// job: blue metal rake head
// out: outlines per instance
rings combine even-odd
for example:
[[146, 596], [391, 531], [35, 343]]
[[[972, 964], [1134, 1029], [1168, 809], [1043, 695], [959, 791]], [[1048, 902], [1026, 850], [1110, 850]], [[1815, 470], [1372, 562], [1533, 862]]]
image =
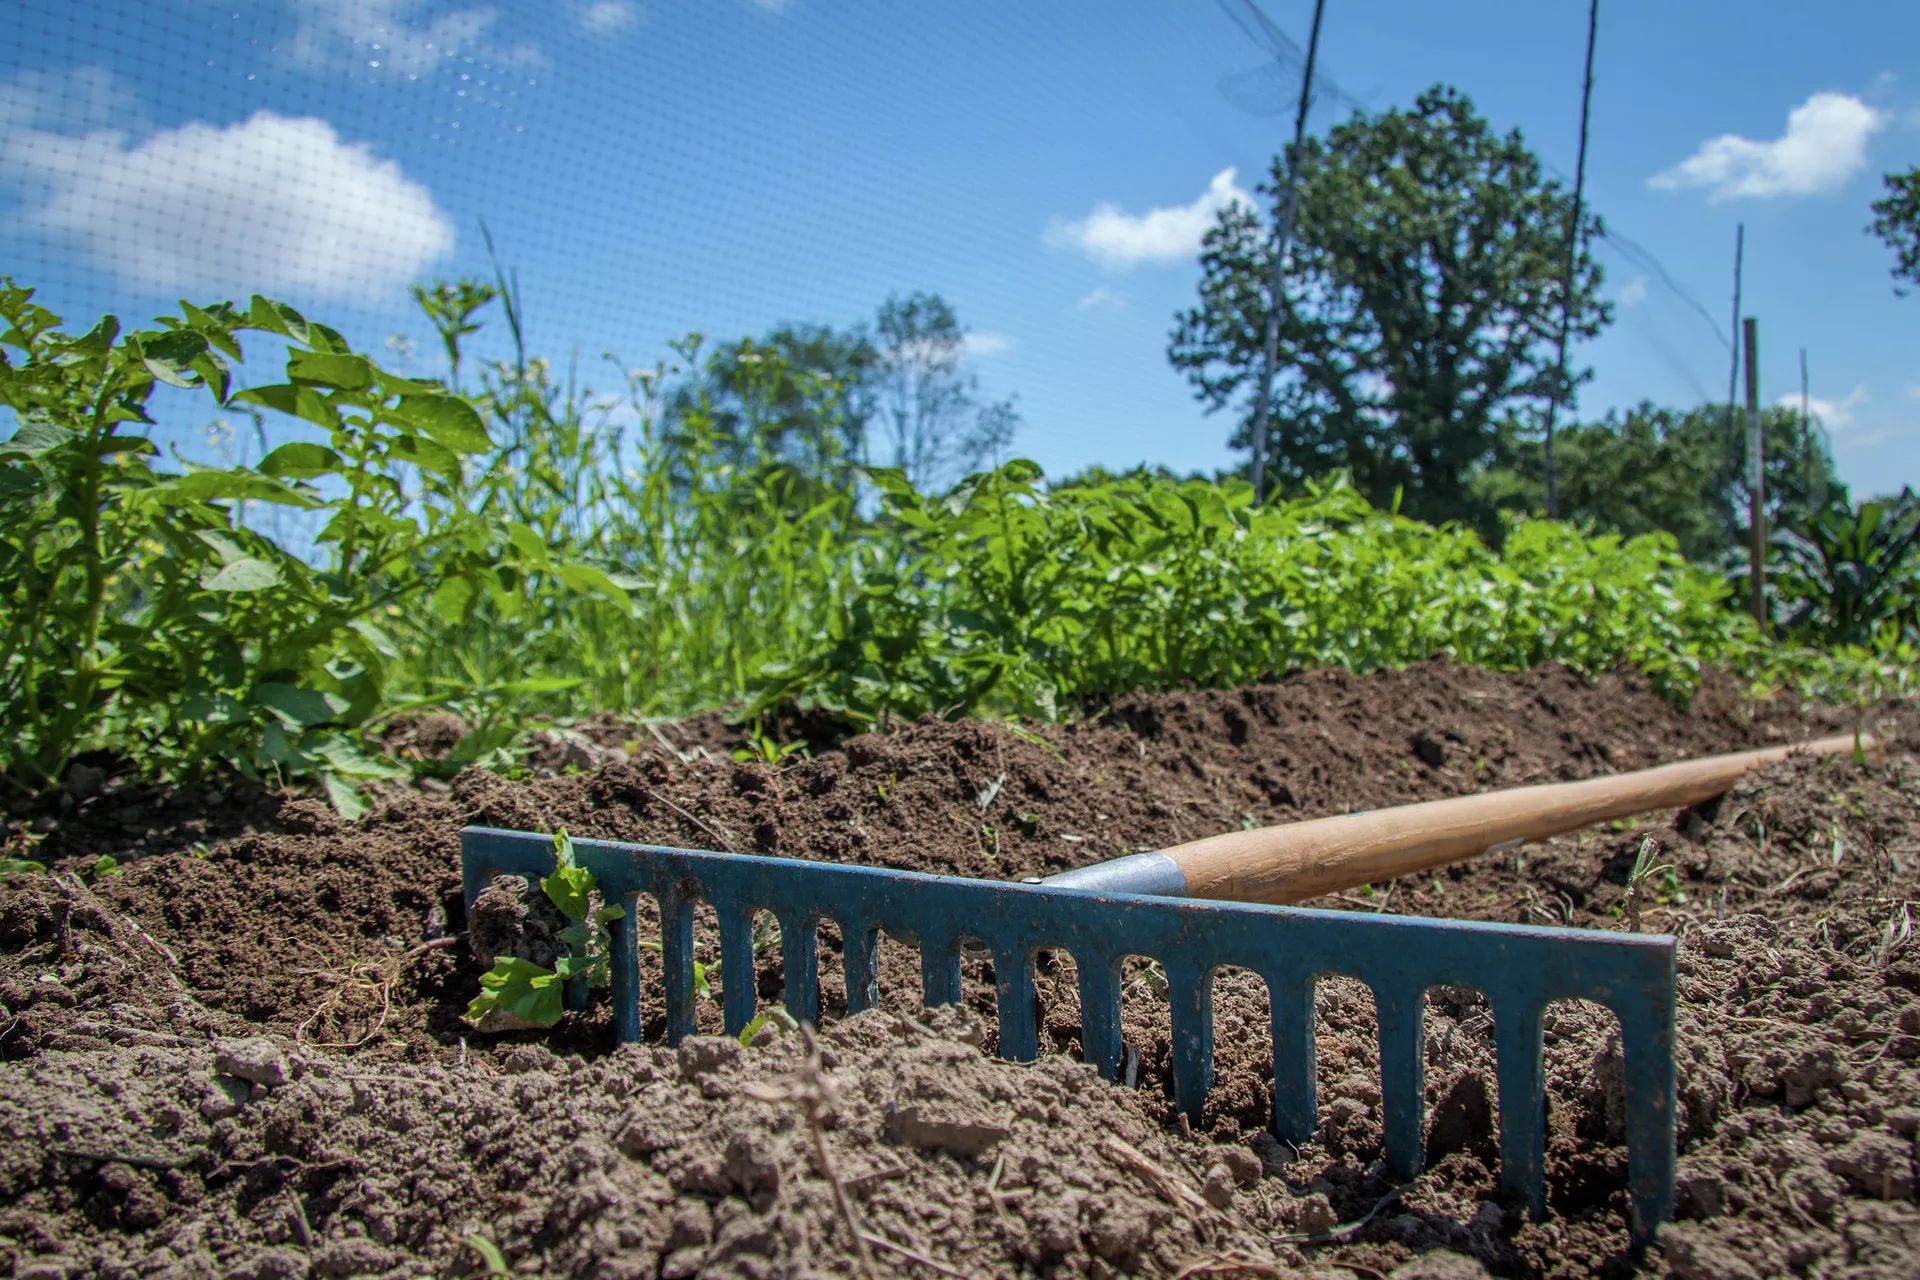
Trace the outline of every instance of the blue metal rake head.
[[[1377, 1008], [1386, 1165], [1400, 1179], [1418, 1173], [1424, 1156], [1424, 996], [1434, 986], [1470, 987], [1488, 997], [1495, 1018], [1501, 1183], [1543, 1216], [1545, 1119], [1541, 1018], [1549, 1002], [1577, 998], [1601, 1003], [1618, 1015], [1623, 1041], [1632, 1234], [1643, 1245], [1673, 1210], [1675, 1149], [1674, 938], [1325, 911], [986, 881], [805, 861], [575, 839], [574, 858], [627, 913], [612, 924], [611, 996], [617, 1036], [627, 1043], [641, 1038], [641, 980], [634, 928], [638, 895], [649, 894], [659, 903], [667, 1033], [672, 1042], [694, 1032], [693, 908], [704, 899], [718, 915], [722, 966], [727, 975], [753, 972], [753, 917], [767, 909], [780, 924], [786, 1008], [797, 1020], [818, 1020], [817, 925], [830, 920], [841, 929], [848, 1011], [878, 1004], [878, 934], [917, 941], [926, 1005], [960, 1001], [962, 942], [983, 943], [993, 957], [1001, 1056], [1025, 1062], [1039, 1055], [1034, 956], [1041, 949], [1066, 950], [1077, 966], [1085, 1058], [1111, 1080], [1121, 1060], [1120, 971], [1127, 956], [1153, 958], [1167, 973], [1176, 1104], [1196, 1120], [1212, 1080], [1212, 978], [1223, 965], [1249, 969], [1265, 981], [1271, 1000], [1275, 1134], [1297, 1146], [1314, 1133], [1316, 1104], [1313, 990], [1320, 975], [1348, 974], [1371, 987]], [[463, 888], [469, 906], [496, 875], [545, 876], [556, 868], [552, 836], [470, 827], [463, 832]], [[738, 1035], [757, 1013], [752, 982], [726, 981], [721, 992], [726, 1031]]]

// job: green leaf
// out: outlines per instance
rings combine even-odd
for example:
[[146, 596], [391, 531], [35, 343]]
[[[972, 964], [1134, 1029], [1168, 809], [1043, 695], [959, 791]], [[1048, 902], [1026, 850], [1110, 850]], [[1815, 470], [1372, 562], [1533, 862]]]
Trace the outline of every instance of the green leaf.
[[187, 473], [169, 480], [154, 491], [157, 498], [169, 503], [213, 501], [251, 500], [307, 509], [322, 505], [318, 499], [291, 487], [276, 478], [249, 471], [207, 469]]
[[585, 920], [589, 914], [589, 893], [597, 883], [592, 873], [584, 868], [562, 866], [552, 875], [542, 879], [541, 886], [549, 900], [570, 920]]
[[462, 473], [459, 456], [444, 445], [428, 437], [410, 435], [401, 437], [394, 443], [393, 456], [399, 461], [412, 464], [424, 472], [452, 481], [457, 481]]
[[500, 1248], [485, 1236], [475, 1233], [464, 1237], [464, 1242], [480, 1256], [489, 1276], [504, 1277], [511, 1277], [512, 1272]]
[[110, 315], [102, 318], [90, 332], [82, 337], [68, 342], [56, 345], [53, 349], [63, 354], [70, 354], [100, 358], [109, 354], [119, 334], [120, 328], [117, 318]]
[[330, 772], [321, 774], [322, 785], [333, 808], [345, 821], [354, 821], [365, 815], [369, 807], [351, 783]]
[[0, 455], [16, 455], [33, 459], [75, 439], [75, 433], [42, 418], [28, 418], [20, 422], [12, 436], [0, 444]]
[[101, 855], [96, 859], [93, 869], [93, 874], [96, 879], [108, 877], [119, 874], [121, 870], [117, 859], [110, 855]]
[[738, 1038], [743, 1047], [750, 1045], [754, 1037], [767, 1025], [774, 1025], [781, 1033], [790, 1033], [798, 1029], [798, 1022], [782, 1006], [774, 1005], [757, 1013], [742, 1031]]
[[330, 430], [337, 430], [340, 425], [339, 414], [330, 401], [314, 387], [288, 384], [271, 384], [240, 391], [231, 398], [236, 404], [254, 404], [293, 416]]
[[198, 385], [190, 375], [193, 371], [194, 362], [207, 352], [208, 344], [204, 337], [190, 330], [176, 330], [150, 339], [143, 344], [142, 353], [144, 366], [159, 380], [175, 387], [192, 389]]
[[0, 874], [44, 874], [47, 868], [44, 864], [33, 860], [14, 857], [0, 857]]
[[252, 701], [273, 712], [289, 728], [303, 728], [327, 723], [339, 717], [350, 706], [347, 700], [331, 693], [280, 683], [262, 683], [253, 690]]
[[494, 687], [496, 692], [516, 697], [558, 692], [576, 688], [586, 683], [583, 677], [535, 677], [528, 679], [508, 682]]
[[410, 425], [457, 453], [483, 452], [491, 449], [493, 444], [477, 411], [465, 400], [450, 395], [422, 394], [403, 396], [397, 414], [397, 425]]
[[287, 375], [301, 384], [313, 384], [353, 391], [365, 390], [373, 384], [378, 370], [363, 356], [294, 349], [288, 353]]
[[445, 621], [456, 626], [464, 622], [472, 605], [479, 593], [471, 579], [465, 576], [448, 578], [440, 583], [432, 594], [432, 608]]
[[212, 549], [220, 558], [223, 564], [230, 564], [246, 557], [248, 553], [241, 543], [224, 530], [196, 530], [195, 536]]
[[295, 441], [278, 446], [263, 458], [257, 468], [260, 473], [278, 478], [302, 480], [328, 474], [335, 474], [344, 469], [345, 463], [333, 450], [315, 443]]
[[37, 470], [17, 464], [0, 465], [0, 500], [37, 492], [46, 488], [46, 482]]
[[316, 757], [327, 762], [337, 772], [344, 776], [366, 779], [387, 780], [400, 780], [411, 776], [411, 771], [404, 766], [379, 760], [365, 754], [344, 736], [331, 735], [306, 748]]
[[281, 584], [282, 579], [279, 568], [272, 563], [256, 558], [248, 557], [231, 562], [215, 572], [202, 572], [201, 587], [217, 592], [238, 593], [262, 590]]
[[493, 968], [479, 979], [483, 993], [471, 1003], [464, 1018], [476, 1025], [496, 1009], [510, 1015], [524, 1025], [535, 1027], [553, 1026], [562, 1016], [562, 984], [557, 973], [517, 957], [497, 957]]
[[545, 540], [531, 528], [518, 522], [507, 522], [505, 527], [510, 542], [523, 559], [536, 566], [546, 566], [550, 559], [549, 549]]
[[572, 589], [581, 592], [603, 594], [624, 604], [627, 600], [627, 593], [614, 583], [605, 572], [592, 566], [579, 564], [558, 564], [550, 567], [555, 576]]
[[308, 343], [310, 336], [308, 324], [302, 315], [291, 307], [256, 294], [252, 296], [250, 309], [245, 318], [237, 327], [261, 330], [278, 334], [304, 344]]

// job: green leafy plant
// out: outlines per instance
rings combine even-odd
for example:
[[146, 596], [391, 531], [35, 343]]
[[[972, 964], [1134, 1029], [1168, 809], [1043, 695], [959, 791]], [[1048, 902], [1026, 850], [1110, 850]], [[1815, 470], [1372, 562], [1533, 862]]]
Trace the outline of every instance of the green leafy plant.
[[1781, 529], [1772, 538], [1771, 584], [1780, 603], [1780, 625], [1822, 645], [1868, 645], [1885, 648], [1897, 640], [1920, 645], [1920, 517], [1920, 498], [1909, 488], [1890, 501], [1862, 503], [1858, 509], [1835, 505], [1808, 520], [1802, 527]]
[[597, 882], [592, 873], [576, 864], [570, 837], [563, 827], [554, 837], [557, 870], [540, 881], [541, 892], [572, 923], [557, 936], [569, 949], [552, 970], [515, 956], [497, 957], [490, 971], [481, 978], [482, 993], [471, 1002], [463, 1017], [477, 1026], [498, 1010], [526, 1027], [552, 1027], [562, 1017], [564, 984], [578, 981], [585, 990], [605, 989], [610, 983], [610, 922], [626, 915], [620, 905], [592, 905]]
[[[404, 774], [367, 755], [344, 733], [380, 704], [386, 667], [399, 650], [384, 624], [394, 615], [500, 569], [487, 521], [455, 504], [425, 501], [459, 487], [463, 457], [491, 447], [475, 409], [432, 384], [393, 376], [293, 309], [256, 295], [248, 309], [185, 304], [156, 329], [126, 332], [109, 316], [80, 338], [67, 337], [29, 291], [0, 280], [0, 347], [19, 353], [0, 362], [0, 400], [15, 413], [17, 430], [0, 448], [0, 708], [11, 728], [0, 762], [16, 791], [57, 782], [74, 751], [101, 744], [135, 745], [148, 765], [189, 774], [220, 758], [251, 774], [316, 775], [342, 810], [356, 812], [355, 782]], [[148, 402], [162, 387], [206, 395], [216, 406], [272, 410], [325, 435], [278, 444], [256, 466], [156, 471]], [[318, 564], [294, 555], [243, 522], [254, 503], [306, 510], [321, 520]], [[286, 344], [285, 382], [234, 391], [232, 370], [244, 331], [262, 332]]]
[[[367, 783], [476, 766], [524, 777], [524, 732], [537, 717], [682, 714], [722, 706], [755, 725], [745, 756], [775, 766], [798, 751], [766, 728], [786, 703], [829, 712], [858, 728], [934, 714], [1061, 719], [1121, 691], [1235, 686], [1296, 667], [1391, 668], [1443, 653], [1462, 663], [1516, 670], [1556, 661], [1590, 674], [1630, 665], [1679, 697], [1713, 664], [1762, 689], [1784, 686], [1864, 704], [1908, 686], [1920, 652], [1892, 615], [1909, 552], [1876, 551], [1886, 589], [1835, 615], [1866, 620], [1770, 639], [1737, 609], [1723, 577], [1690, 564], [1666, 535], [1601, 536], [1561, 523], [1509, 517], [1495, 549], [1472, 530], [1377, 509], [1338, 475], [1256, 508], [1249, 486], [1144, 472], [1054, 484], [1020, 458], [930, 493], [898, 471], [856, 469], [858, 401], [817, 368], [807, 343], [674, 344], [674, 360], [618, 372], [611, 397], [525, 351], [519, 299], [502, 272], [497, 285], [435, 283], [419, 295], [449, 357], [445, 382], [398, 377], [352, 350], [338, 333], [270, 300], [181, 309], [149, 330], [123, 333], [112, 317], [74, 339], [21, 288], [0, 288], [0, 394], [14, 431], [0, 446], [0, 705], [12, 732], [0, 747], [0, 772], [16, 798], [48, 793], [78, 751], [107, 748], [164, 777], [227, 767], [281, 784], [309, 778], [348, 816], [364, 810]], [[256, 416], [266, 454], [252, 466], [162, 468], [151, 422], [168, 399]], [[466, 732], [442, 760], [386, 760], [368, 735], [396, 715], [439, 709], [461, 717]], [[496, 303], [506, 306], [513, 358], [474, 365], [463, 349]], [[282, 380], [235, 391], [245, 334], [274, 346]], [[278, 510], [316, 523], [299, 550], [263, 531]], [[524, 972], [491, 978], [510, 1004], [549, 990]], [[1906, 528], [1890, 508], [1871, 538]]]

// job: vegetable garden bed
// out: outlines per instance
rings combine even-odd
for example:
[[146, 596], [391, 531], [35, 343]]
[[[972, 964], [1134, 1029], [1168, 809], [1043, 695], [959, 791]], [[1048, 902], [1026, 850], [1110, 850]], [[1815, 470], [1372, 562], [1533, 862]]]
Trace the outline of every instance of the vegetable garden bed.
[[[53, 872], [0, 881], [0, 1246], [17, 1275], [448, 1276], [482, 1273], [496, 1258], [518, 1275], [1106, 1275], [1384, 1274], [1445, 1248], [1503, 1275], [1911, 1275], [1920, 1263], [1913, 1156], [1920, 1104], [1920, 957], [1908, 944], [1920, 834], [1920, 768], [1898, 747], [1886, 763], [1794, 763], [1749, 778], [1715, 808], [1565, 838], [1313, 905], [1623, 929], [1627, 876], [1649, 835], [1663, 870], [1643, 883], [1643, 927], [1681, 932], [1681, 1219], [1644, 1261], [1629, 1256], [1611, 1018], [1587, 1006], [1558, 1006], [1547, 1025], [1549, 1218], [1534, 1224], [1496, 1194], [1491, 1018], [1472, 992], [1430, 992], [1428, 1171], [1402, 1187], [1381, 1174], [1377, 1056], [1366, 988], [1332, 979], [1319, 988], [1320, 1133], [1298, 1152], [1267, 1139], [1265, 991], [1244, 974], [1216, 984], [1217, 1083], [1199, 1127], [1172, 1117], [1165, 1004], [1150, 968], [1135, 970], [1125, 996], [1133, 1088], [1102, 1083], [1072, 1062], [1078, 1031], [1069, 959], [1042, 960], [1043, 1043], [1061, 1051], [1028, 1069], [994, 1061], [990, 966], [970, 960], [965, 1007], [921, 1011], [912, 949], [888, 945], [881, 1011], [837, 1019], [834, 938], [822, 955], [828, 1011], [814, 1056], [799, 1032], [616, 1050], [603, 1006], [548, 1030], [481, 1035], [461, 1019], [479, 984], [458, 896], [457, 831], [468, 823], [1017, 879], [1226, 829], [1647, 765], [1850, 727], [1849, 717], [1781, 699], [1750, 703], [1711, 677], [1684, 712], [1632, 676], [1584, 680], [1558, 667], [1504, 675], [1435, 662], [1362, 677], [1319, 671], [1240, 691], [1133, 696], [1058, 729], [932, 720], [779, 763], [735, 763], [722, 724], [557, 726], [527, 783], [469, 770], [442, 796], [393, 788], [351, 825], [318, 804], [239, 792], [79, 794], [44, 834]], [[389, 748], [431, 754], [447, 727], [419, 721], [393, 729]], [[534, 950], [540, 930], [513, 921], [490, 945]], [[775, 947], [754, 977], [764, 1000], [780, 990]], [[1912, 707], [1879, 709], [1912, 733]]]

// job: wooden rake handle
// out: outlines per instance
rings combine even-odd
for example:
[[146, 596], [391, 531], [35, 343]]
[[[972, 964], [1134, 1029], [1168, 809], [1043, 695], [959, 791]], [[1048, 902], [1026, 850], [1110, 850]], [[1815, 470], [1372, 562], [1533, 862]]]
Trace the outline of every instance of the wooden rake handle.
[[1823, 756], [1882, 748], [1872, 735], [1845, 734], [1796, 744], [1722, 755], [1582, 781], [1523, 787], [1212, 836], [1154, 853], [1134, 855], [1046, 879], [1057, 886], [1282, 904], [1448, 865], [1494, 849], [1514, 846], [1609, 820], [1664, 808], [1682, 808], [1724, 793], [1745, 773], [1795, 754]]

